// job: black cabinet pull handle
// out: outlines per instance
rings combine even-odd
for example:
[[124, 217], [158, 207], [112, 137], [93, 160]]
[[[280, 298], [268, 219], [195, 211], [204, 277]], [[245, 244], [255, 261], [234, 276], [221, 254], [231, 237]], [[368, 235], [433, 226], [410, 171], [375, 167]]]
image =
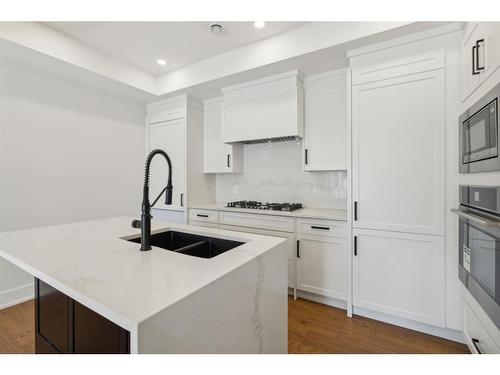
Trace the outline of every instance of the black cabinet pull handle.
[[182, 192], [180, 195], [180, 205], [181, 207], [184, 206], [183, 197], [184, 199], [184, 195]]
[[475, 46], [472, 46], [472, 74], [475, 75], [481, 74], [477, 71], [476, 70], [476, 56], [478, 56], [477, 49], [477, 45], [473, 45]]
[[296, 243], [296, 254], [297, 258], [300, 258], [300, 240], [297, 240]]
[[358, 253], [358, 248], [357, 244], [358, 246], [357, 236], [354, 236], [354, 255], [356, 256], [358, 255], [357, 251]]
[[312, 229], [328, 230], [330, 230], [330, 228], [328, 227], [316, 226], [312, 225], [311, 228]]
[[357, 221], [358, 219], [358, 202], [356, 201], [354, 201], [354, 221]]
[[229, 169], [230, 165], [230, 154], [227, 154], [227, 166]]
[[478, 339], [474, 338], [472, 338], [472, 343], [474, 347], [478, 353], [478, 354], [482, 354], [482, 353], [479, 348], [477, 344], [480, 342]]
[[307, 166], [308, 162], [308, 149], [305, 149], [305, 163]]
[[476, 41], [476, 47], [475, 51], [476, 55], [476, 68], [478, 72], [485, 69], [485, 68], [483, 65], [482, 68], [479, 64], [479, 57], [480, 43], [483, 43], [484, 41], [484, 39], [481, 39]]
[[206, 214], [197, 214], [197, 218], [198, 217], [208, 218], [210, 216]]

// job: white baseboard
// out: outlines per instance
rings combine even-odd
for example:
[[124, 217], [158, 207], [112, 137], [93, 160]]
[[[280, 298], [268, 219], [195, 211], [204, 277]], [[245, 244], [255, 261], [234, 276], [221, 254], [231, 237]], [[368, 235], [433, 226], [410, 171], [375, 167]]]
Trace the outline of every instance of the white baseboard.
[[333, 298], [323, 296], [311, 293], [305, 291], [297, 290], [297, 297], [298, 297], [306, 299], [323, 304], [324, 304], [344, 310], [347, 310], [347, 305], [346, 301], [341, 300]]
[[34, 298], [34, 287], [33, 282], [19, 287], [4, 291], [0, 292], [0, 310], [9, 307], [26, 301]]
[[395, 325], [421, 332], [446, 339], [465, 344], [466, 342], [462, 331], [460, 331], [448, 328], [439, 327], [394, 316], [358, 307], [353, 306], [353, 312], [354, 314]]

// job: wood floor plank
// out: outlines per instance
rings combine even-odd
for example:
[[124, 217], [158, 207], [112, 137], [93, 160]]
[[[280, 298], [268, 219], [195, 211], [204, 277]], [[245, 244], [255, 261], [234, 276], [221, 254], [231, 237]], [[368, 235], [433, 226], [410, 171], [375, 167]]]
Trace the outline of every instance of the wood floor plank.
[[35, 346], [34, 315], [34, 301], [32, 300], [1, 310], [0, 311], [0, 353], [5, 354], [32, 354], [35, 350]]
[[469, 353], [467, 346], [459, 343], [370, 319], [358, 316], [351, 318], [346, 317], [346, 311], [299, 298], [295, 301], [289, 296], [289, 353], [298, 354], [302, 353], [371, 354], [390, 354], [394, 353], [409, 354], [440, 354], [449, 353], [464, 354]]
[[[467, 346], [462, 344], [366, 318], [357, 316], [348, 319], [344, 310], [339, 309], [302, 299], [294, 300], [289, 297], [289, 316], [288, 349], [290, 353], [298, 354], [302, 353], [319, 354], [370, 354], [413, 353], [417, 354], [444, 353], [455, 353], [460, 354], [469, 353]], [[0, 353], [22, 353], [27, 354], [34, 353], [34, 301], [32, 300], [0, 311]]]

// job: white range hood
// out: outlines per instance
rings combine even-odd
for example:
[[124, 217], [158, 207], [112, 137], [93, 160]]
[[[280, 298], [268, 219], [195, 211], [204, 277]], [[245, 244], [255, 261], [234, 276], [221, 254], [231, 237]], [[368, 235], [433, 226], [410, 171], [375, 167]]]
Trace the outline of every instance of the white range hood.
[[227, 143], [241, 142], [246, 143], [258, 143], [270, 141], [281, 141], [302, 138], [304, 131], [304, 99], [302, 78], [297, 70], [229, 87], [223, 89], [222, 129], [223, 141]]

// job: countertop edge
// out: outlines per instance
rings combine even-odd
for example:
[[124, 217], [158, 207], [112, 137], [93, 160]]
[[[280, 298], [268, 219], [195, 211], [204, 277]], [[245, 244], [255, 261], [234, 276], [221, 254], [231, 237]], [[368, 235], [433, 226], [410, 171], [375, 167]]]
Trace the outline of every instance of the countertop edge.
[[[339, 209], [304, 208], [299, 210], [290, 212], [276, 211], [267, 211], [248, 209], [234, 208], [224, 207], [217, 203], [208, 203], [204, 204], [195, 204], [188, 206], [188, 209], [195, 209], [219, 211], [230, 212], [236, 212], [261, 215], [278, 216], [297, 218], [311, 218], [316, 219], [338, 221], [347, 222], [347, 210]], [[345, 215], [339, 216], [326, 213], [314, 213], [314, 214], [301, 211], [302, 210], [332, 210], [345, 211]]]

